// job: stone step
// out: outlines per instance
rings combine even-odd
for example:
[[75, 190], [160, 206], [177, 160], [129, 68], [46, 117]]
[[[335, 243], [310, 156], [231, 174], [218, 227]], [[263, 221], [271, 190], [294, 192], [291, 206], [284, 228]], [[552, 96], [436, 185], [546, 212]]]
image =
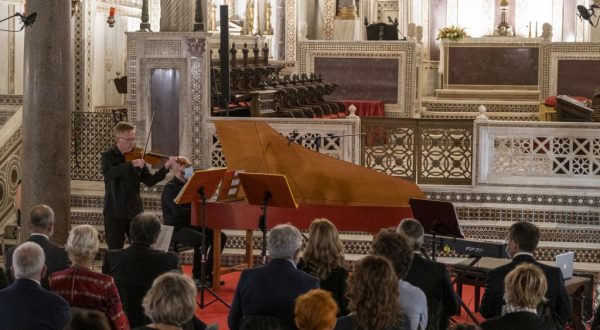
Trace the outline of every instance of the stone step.
[[436, 89], [435, 92], [437, 100], [470, 100], [475, 99], [479, 100], [492, 101], [490, 100], [513, 102], [517, 101], [521, 102], [527, 100], [539, 103], [539, 90], [499, 89]]
[[[486, 112], [485, 114], [488, 118], [493, 120], [514, 121], [538, 121], [538, 112], [520, 112], [490, 113]], [[421, 118], [426, 119], [474, 119], [481, 114], [478, 112], [438, 112], [426, 110], [421, 112]]]

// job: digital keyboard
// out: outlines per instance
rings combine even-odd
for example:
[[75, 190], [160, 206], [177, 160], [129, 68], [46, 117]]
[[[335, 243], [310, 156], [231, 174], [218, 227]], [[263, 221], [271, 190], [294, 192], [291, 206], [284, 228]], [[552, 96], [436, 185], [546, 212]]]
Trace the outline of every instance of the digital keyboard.
[[[501, 243], [486, 241], [482, 241], [441, 236], [436, 235], [435, 238], [436, 250], [436, 254], [439, 252], [449, 252], [453, 251], [460, 255], [464, 255], [481, 257], [502, 258], [507, 258], [508, 256], [506, 251], [507, 245], [506, 243]], [[424, 243], [427, 247], [431, 247], [433, 244], [433, 235], [425, 234]]]

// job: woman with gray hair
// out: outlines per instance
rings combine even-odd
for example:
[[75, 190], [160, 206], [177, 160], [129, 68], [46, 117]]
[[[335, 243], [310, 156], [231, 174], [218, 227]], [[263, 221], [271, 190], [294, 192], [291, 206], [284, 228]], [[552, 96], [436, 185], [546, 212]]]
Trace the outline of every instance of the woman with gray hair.
[[295, 329], [294, 314], [294, 304], [296, 298], [312, 289], [320, 287], [318, 279], [296, 268], [302, 241], [302, 237], [298, 229], [288, 224], [276, 226], [270, 230], [267, 239], [271, 261], [265, 265], [243, 271], [240, 277], [228, 318], [228, 325], [231, 330], [237, 330], [243, 328], [243, 324], [253, 323], [257, 319], [268, 317], [279, 321], [287, 329]]
[[73, 266], [53, 274], [48, 278], [51, 290], [66, 299], [72, 307], [96, 310], [104, 313], [108, 317], [112, 330], [130, 329], [129, 324], [126, 316], [123, 311], [118, 290], [112, 277], [92, 270], [93, 266], [93, 260], [99, 248], [98, 232], [92, 225], [81, 225], [73, 228], [70, 233], [65, 247]]
[[150, 329], [167, 330], [184, 329], [184, 324], [191, 320], [194, 315], [196, 305], [195, 298], [197, 293], [194, 281], [187, 277], [179, 274], [170, 272], [162, 275], [155, 279], [151, 288], [147, 293], [143, 300], [142, 304], [146, 315], [154, 322], [146, 326], [136, 328], [133, 330], [143, 330]]

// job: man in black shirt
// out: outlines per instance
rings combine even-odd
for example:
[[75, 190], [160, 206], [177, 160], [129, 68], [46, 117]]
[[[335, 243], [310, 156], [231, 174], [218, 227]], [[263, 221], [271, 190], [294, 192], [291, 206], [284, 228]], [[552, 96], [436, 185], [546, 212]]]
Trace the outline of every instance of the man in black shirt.
[[132, 151], [135, 144], [135, 127], [127, 122], [120, 122], [114, 128], [114, 133], [116, 140], [116, 145], [101, 155], [102, 172], [104, 177], [105, 187], [104, 208], [103, 212], [106, 242], [110, 250], [123, 248], [125, 236], [129, 231], [130, 222], [135, 216], [143, 211], [143, 206], [140, 194], [140, 182], [152, 186], [163, 180], [171, 167], [176, 161], [176, 157], [169, 157], [164, 166], [155, 173], [151, 174], [144, 159], [135, 159], [129, 162], [125, 158], [124, 154]]
[[[164, 186], [161, 198], [164, 224], [174, 226], [174, 231], [172, 237], [172, 242], [181, 243], [185, 245], [194, 247], [194, 262], [192, 272], [194, 279], [200, 279], [201, 275], [201, 267], [202, 227], [191, 225], [191, 204], [176, 204], [174, 200], [181, 190], [193, 172], [190, 161], [183, 157], [179, 157], [177, 162], [171, 169], [175, 177]], [[206, 271], [205, 269], [207, 279], [211, 279], [213, 262], [212, 252], [213, 230], [209, 228], [205, 228], [205, 244], [209, 251], [207, 258]], [[225, 234], [221, 233], [221, 244], [220, 248], [222, 252], [228, 238]]]

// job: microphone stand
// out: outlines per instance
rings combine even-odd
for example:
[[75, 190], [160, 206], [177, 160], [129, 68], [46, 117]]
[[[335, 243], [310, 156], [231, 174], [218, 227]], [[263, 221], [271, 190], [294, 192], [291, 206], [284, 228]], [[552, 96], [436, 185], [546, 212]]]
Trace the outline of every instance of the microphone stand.
[[[213, 291], [206, 285], [206, 265], [207, 259], [206, 236], [206, 195], [203, 187], [199, 187], [198, 193], [200, 197], [201, 215], [202, 238], [201, 249], [202, 252], [201, 257], [201, 276], [199, 289], [200, 297], [200, 304], [198, 304], [201, 309], [203, 309], [214, 302], [219, 301], [223, 304], [228, 308], [231, 306], [226, 302]], [[211, 294], [215, 299], [210, 302], [205, 304], [204, 299], [204, 292], [206, 291]]]
[[268, 203], [272, 197], [271, 193], [268, 191], [266, 191], [263, 198], [262, 213], [259, 219], [259, 223], [258, 225], [263, 235], [261, 250], [262, 264], [266, 264], [266, 255], [267, 225], [266, 220]]

